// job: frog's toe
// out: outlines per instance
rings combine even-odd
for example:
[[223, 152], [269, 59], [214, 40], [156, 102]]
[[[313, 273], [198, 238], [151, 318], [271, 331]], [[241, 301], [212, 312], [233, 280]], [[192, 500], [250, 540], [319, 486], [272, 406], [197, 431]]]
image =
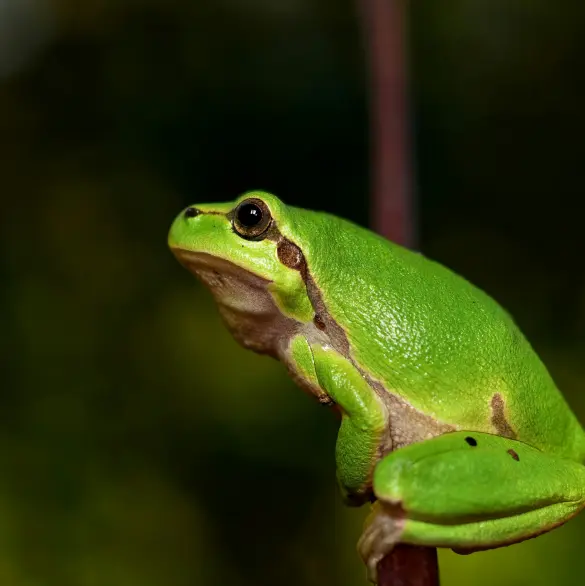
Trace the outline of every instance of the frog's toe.
[[379, 562], [387, 555], [400, 540], [405, 522], [404, 513], [399, 506], [388, 506], [377, 502], [373, 507], [373, 512], [366, 522], [366, 526], [358, 543], [358, 550], [367, 568], [368, 580], [375, 584], [377, 583], [377, 570]]

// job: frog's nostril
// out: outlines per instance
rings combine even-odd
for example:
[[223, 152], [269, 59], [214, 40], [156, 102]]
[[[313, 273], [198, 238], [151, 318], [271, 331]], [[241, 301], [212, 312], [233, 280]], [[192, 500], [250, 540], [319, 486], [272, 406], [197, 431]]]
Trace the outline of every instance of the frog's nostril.
[[187, 218], [191, 218], [195, 217], [200, 214], [200, 211], [193, 207], [188, 207], [184, 212], [184, 217]]

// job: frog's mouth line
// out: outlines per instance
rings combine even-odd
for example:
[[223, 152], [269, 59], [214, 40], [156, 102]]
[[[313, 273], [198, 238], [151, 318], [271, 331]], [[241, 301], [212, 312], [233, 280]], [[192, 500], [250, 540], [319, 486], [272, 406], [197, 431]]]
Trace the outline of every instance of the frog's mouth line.
[[209, 278], [214, 277], [217, 283], [221, 283], [224, 278], [232, 277], [245, 283], [249, 286], [265, 290], [267, 286], [271, 281], [241, 267], [230, 261], [202, 252], [196, 252], [174, 247], [171, 250], [179, 262], [188, 270], [203, 281], [209, 288], [213, 287], [213, 283], [208, 281]]

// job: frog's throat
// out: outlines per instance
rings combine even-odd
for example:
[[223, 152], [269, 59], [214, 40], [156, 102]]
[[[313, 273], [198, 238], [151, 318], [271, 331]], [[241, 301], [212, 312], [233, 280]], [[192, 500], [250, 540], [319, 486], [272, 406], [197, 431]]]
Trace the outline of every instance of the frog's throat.
[[271, 281], [253, 273], [227, 260], [205, 253], [174, 249], [174, 252], [181, 264], [196, 276], [211, 292], [214, 297], [222, 317], [233, 336], [241, 345], [256, 352], [279, 357], [281, 345], [297, 332], [300, 324], [282, 313], [277, 306], [268, 288]]

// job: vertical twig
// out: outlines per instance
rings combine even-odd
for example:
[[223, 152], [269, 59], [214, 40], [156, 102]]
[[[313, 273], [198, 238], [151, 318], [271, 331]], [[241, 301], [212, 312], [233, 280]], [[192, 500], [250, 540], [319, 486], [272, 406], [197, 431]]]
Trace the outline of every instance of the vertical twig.
[[[406, 4], [407, 0], [360, 0], [365, 40], [367, 44], [370, 80], [372, 165], [372, 176], [373, 190], [371, 211], [373, 228], [379, 233], [396, 242], [409, 247], [414, 246], [416, 235], [414, 213], [414, 201], [407, 101]], [[439, 586], [437, 549], [400, 544], [378, 565], [378, 586]]]
[[437, 553], [435, 548], [398, 544], [378, 565], [379, 586], [439, 586], [439, 579]]
[[373, 193], [371, 211], [371, 222], [374, 229], [388, 238], [405, 246], [413, 246], [415, 241], [414, 196], [412, 186], [408, 108], [407, 101], [406, 4], [407, 0], [360, 0], [365, 40], [369, 59], [372, 168]]

